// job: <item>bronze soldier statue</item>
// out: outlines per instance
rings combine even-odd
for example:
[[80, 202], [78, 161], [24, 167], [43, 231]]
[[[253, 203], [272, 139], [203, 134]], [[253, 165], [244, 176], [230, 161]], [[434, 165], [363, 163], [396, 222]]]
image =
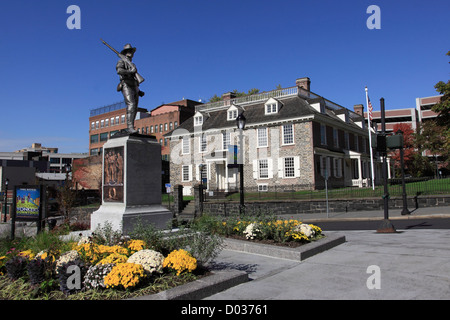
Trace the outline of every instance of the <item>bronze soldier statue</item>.
[[139, 89], [139, 86], [145, 79], [138, 73], [135, 65], [132, 61], [136, 48], [132, 47], [131, 44], [126, 44], [123, 50], [119, 53], [107, 43], [101, 39], [103, 43], [119, 56], [120, 59], [116, 66], [117, 73], [120, 77], [120, 82], [117, 88], [117, 91], [121, 91], [124, 97], [125, 102], [127, 106], [127, 131], [130, 133], [134, 133], [138, 131], [134, 129], [134, 122], [136, 117], [139, 99], [139, 97], [143, 97], [145, 93]]
[[118, 91], [122, 91], [127, 108], [126, 116], [127, 120], [127, 129], [129, 133], [134, 133], [138, 131], [134, 129], [134, 123], [138, 107], [139, 97], [143, 97], [145, 93], [139, 89], [140, 82], [136, 67], [132, 61], [136, 48], [133, 48], [130, 44], [126, 44], [121, 52], [121, 55], [125, 56], [127, 60], [123, 59], [123, 58], [119, 60], [116, 66], [117, 73], [120, 77], [120, 82], [117, 89]]

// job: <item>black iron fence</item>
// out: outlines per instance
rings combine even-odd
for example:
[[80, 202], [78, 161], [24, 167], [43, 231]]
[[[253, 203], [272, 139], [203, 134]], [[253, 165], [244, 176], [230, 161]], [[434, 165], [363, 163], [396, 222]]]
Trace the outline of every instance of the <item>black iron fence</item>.
[[[313, 185], [308, 184], [302, 185], [272, 185], [253, 187], [247, 187], [244, 189], [245, 201], [276, 200], [307, 200], [324, 199], [327, 197], [331, 199], [372, 198], [382, 197], [384, 194], [384, 189], [383, 185], [379, 185], [374, 188], [370, 187], [345, 187], [337, 188], [330, 186], [326, 189], [314, 190]], [[450, 178], [441, 179], [427, 178], [409, 178], [405, 180], [405, 187], [407, 196], [434, 195], [450, 194]], [[219, 199], [233, 201], [239, 201], [239, 189], [235, 188], [226, 192], [219, 190], [211, 190], [205, 191], [205, 200]], [[388, 188], [390, 197], [401, 197], [403, 192], [401, 179], [390, 179]]]

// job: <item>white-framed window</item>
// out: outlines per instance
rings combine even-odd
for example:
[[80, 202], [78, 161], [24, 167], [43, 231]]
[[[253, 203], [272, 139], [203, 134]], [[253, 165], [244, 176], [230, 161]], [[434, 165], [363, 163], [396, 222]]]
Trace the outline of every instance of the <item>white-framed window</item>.
[[[188, 137], [183, 137], [182, 142], [182, 154], [189, 154], [190, 152], [190, 138]], [[154, 127], [157, 128], [157, 126]]]
[[265, 104], [265, 113], [266, 115], [278, 113], [279, 105], [278, 101], [272, 98], [270, 98]]
[[103, 128], [104, 128], [104, 120], [101, 120], [100, 123], [100, 127]]
[[238, 110], [236, 109], [232, 110], [229, 110], [227, 113], [227, 120], [235, 120], [237, 118], [238, 114]]
[[287, 124], [282, 126], [282, 143], [283, 145], [287, 145], [294, 144], [294, 137], [293, 124]]
[[258, 175], [259, 179], [265, 179], [269, 178], [269, 172], [268, 159], [264, 159], [262, 160], [258, 160]]
[[286, 178], [295, 177], [295, 172], [294, 157], [287, 157], [285, 158], [284, 159], [284, 177]]
[[107, 119], [105, 119], [105, 127], [109, 127], [109, 118]]
[[111, 126], [114, 126], [115, 124], [114, 117], [111, 117], [110, 120]]
[[207, 139], [206, 134], [202, 134], [199, 138], [199, 152], [202, 153], [206, 152], [207, 148]]
[[96, 129], [99, 129], [99, 121], [96, 121], [95, 126]]
[[163, 132], [163, 124], [160, 124], [159, 127], [159, 132]]
[[238, 108], [234, 105], [232, 105], [227, 111], [227, 121], [235, 120], [238, 116], [239, 110], [238, 112]]
[[224, 150], [228, 150], [228, 145], [230, 145], [230, 132], [222, 132], [222, 149]]
[[168, 125], [166, 122], [164, 125], [164, 130], [167, 131], [168, 129]]
[[270, 104], [266, 104], [266, 114], [277, 113], [277, 105], [276, 103], [272, 103]]
[[261, 192], [267, 192], [268, 190], [268, 184], [258, 184], [258, 191]]
[[194, 126], [198, 126], [202, 125], [204, 121], [203, 116], [204, 115], [200, 112], [196, 112], [193, 118], [194, 118]]
[[183, 165], [182, 168], [182, 180], [183, 182], [187, 182], [192, 180], [192, 166], [190, 165]]
[[321, 145], [327, 145], [326, 132], [326, 125], [321, 124], [320, 127], [320, 131]]
[[199, 115], [201, 116], [195, 116], [194, 119], [194, 124], [195, 126], [202, 125], [203, 123], [203, 116]]
[[273, 178], [273, 162], [271, 158], [266, 158], [268, 159], [254, 159], [253, 162], [253, 178], [256, 179], [269, 179]]
[[[115, 119], [115, 123], [117, 124], [121, 123], [119, 121], [119, 116], [116, 116]], [[122, 119], [124, 120], [125, 119], [125, 115], [122, 115]]]
[[173, 124], [171, 121], [169, 124], [169, 130], [173, 130]]
[[154, 133], [154, 128], [152, 124], [150, 127], [150, 133]]
[[281, 178], [296, 178], [300, 177], [300, 157], [298, 156], [291, 156], [289, 157], [279, 158], [278, 161], [278, 177]]
[[257, 146], [260, 147], [267, 147], [268, 145], [267, 128], [263, 127], [265, 128], [257, 128]]
[[95, 128], [95, 122], [91, 122], [91, 130], [94, 130]]

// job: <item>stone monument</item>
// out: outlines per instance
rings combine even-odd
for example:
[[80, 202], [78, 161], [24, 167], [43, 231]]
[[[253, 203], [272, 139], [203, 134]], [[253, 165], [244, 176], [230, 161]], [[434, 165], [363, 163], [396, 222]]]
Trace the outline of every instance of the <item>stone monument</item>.
[[121, 80], [120, 86], [127, 106], [127, 129], [122, 130], [111, 137], [103, 146], [102, 185], [102, 206], [91, 215], [91, 230], [94, 231], [97, 227], [101, 227], [110, 222], [114, 230], [121, 230], [124, 235], [131, 232], [139, 221], [145, 224], [151, 223], [157, 228], [164, 229], [173, 216], [172, 212], [161, 205], [162, 184], [161, 179], [161, 147], [154, 136], [137, 134], [134, 128], [134, 120], [138, 102], [139, 91], [138, 84], [144, 80], [141, 76], [137, 77], [137, 69], [130, 61], [136, 49], [127, 44], [120, 54], [115, 51], [121, 59], [118, 63], [116, 68]]

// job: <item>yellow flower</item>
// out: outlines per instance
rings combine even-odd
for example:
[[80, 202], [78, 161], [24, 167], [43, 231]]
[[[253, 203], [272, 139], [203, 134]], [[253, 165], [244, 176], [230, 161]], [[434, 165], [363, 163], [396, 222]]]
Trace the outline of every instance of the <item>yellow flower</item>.
[[19, 256], [21, 256], [31, 260], [32, 259], [33, 259], [35, 255], [34, 254], [30, 249], [29, 250], [21, 251], [19, 254]]
[[133, 253], [137, 251], [143, 250], [146, 246], [146, 243], [142, 240], [131, 240], [128, 244], [128, 249]]
[[107, 288], [113, 287], [112, 288], [121, 286], [126, 289], [137, 285], [141, 279], [145, 276], [144, 272], [144, 268], [140, 265], [132, 263], [120, 263], [115, 266], [112, 269], [106, 276], [104, 279], [104, 282]]
[[184, 271], [191, 272], [197, 268], [197, 260], [188, 252], [182, 249], [178, 250], [174, 250], [165, 258], [163, 263], [163, 267], [168, 267], [177, 271], [177, 277]]
[[102, 264], [115, 263], [113, 264], [123, 263], [127, 262], [128, 257], [125, 255], [114, 252], [115, 253], [112, 253], [98, 262], [97, 264]]

